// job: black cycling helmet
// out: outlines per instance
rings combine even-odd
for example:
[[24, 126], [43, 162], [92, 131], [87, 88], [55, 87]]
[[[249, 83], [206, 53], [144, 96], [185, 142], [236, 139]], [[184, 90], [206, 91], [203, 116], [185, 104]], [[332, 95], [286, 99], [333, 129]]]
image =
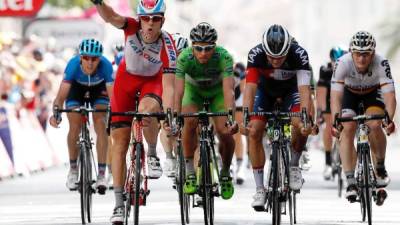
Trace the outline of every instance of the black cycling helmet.
[[212, 43], [214, 44], [217, 40], [217, 31], [209, 24], [205, 22], [201, 22], [195, 27], [191, 30], [190, 34], [190, 38], [192, 42], [197, 42]]
[[262, 46], [265, 52], [268, 56], [275, 57], [280, 57], [285, 56], [288, 52], [290, 48], [292, 42], [292, 38], [288, 32], [283, 26], [275, 24], [275, 25], [270, 26], [264, 33], [262, 39]]

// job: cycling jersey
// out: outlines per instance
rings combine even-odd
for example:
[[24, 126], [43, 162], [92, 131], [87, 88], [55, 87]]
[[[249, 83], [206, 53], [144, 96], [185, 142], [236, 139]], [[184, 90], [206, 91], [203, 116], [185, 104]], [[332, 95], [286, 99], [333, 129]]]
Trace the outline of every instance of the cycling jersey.
[[[299, 109], [300, 100], [298, 92], [298, 86], [310, 85], [311, 79], [311, 71], [307, 52], [301, 46], [296, 43], [292, 43], [284, 62], [280, 68], [273, 68], [269, 61], [267, 59], [267, 55], [260, 44], [251, 49], [248, 55], [248, 62], [246, 74], [246, 82], [258, 84], [253, 110], [256, 112], [263, 111], [269, 111], [273, 110], [273, 104], [278, 96], [284, 100], [282, 110], [287, 111], [298, 111]], [[254, 119], [263, 119], [260, 117], [254, 117]]]
[[334, 73], [332, 78], [331, 85], [332, 90], [343, 92], [344, 87], [356, 93], [363, 94], [368, 93], [376, 89], [380, 88], [383, 94], [384, 93], [390, 92], [394, 91], [394, 81], [393, 81], [388, 60], [376, 54], [375, 55], [368, 69], [367, 73], [362, 74], [357, 71], [353, 61], [351, 53], [348, 53], [343, 56], [337, 60]]
[[155, 76], [160, 73], [174, 73], [176, 68], [176, 60], [177, 56], [173, 40], [170, 34], [162, 30], [161, 38], [152, 43], [146, 43], [143, 41], [139, 32], [139, 22], [132, 18], [127, 18], [125, 25], [123, 28], [125, 35], [125, 44], [124, 53], [126, 60], [126, 71], [133, 75], [142, 76]]
[[[125, 41], [124, 56], [119, 65], [116, 74], [116, 79], [114, 84], [113, 95], [111, 101], [111, 108], [113, 112], [123, 112], [136, 110], [135, 102], [136, 98], [136, 93], [140, 92], [139, 102], [145, 96], [151, 97], [158, 101], [161, 106], [162, 92], [162, 75], [168, 73], [175, 73], [177, 56], [174, 41], [169, 33], [162, 31], [158, 40], [152, 43], [144, 43], [139, 32], [140, 27], [138, 21], [133, 18], [127, 18], [125, 24], [122, 28], [125, 34]], [[112, 116], [112, 123], [117, 123], [130, 124], [133, 117], [116, 116]]]
[[204, 64], [199, 63], [193, 54], [193, 49], [190, 47], [183, 50], [179, 56], [177, 64], [176, 78], [181, 79], [185, 79], [185, 91], [182, 104], [184, 106], [193, 104], [202, 109], [204, 99], [206, 98], [211, 99], [210, 108], [213, 111], [224, 111], [224, 103], [222, 83], [223, 78], [229, 77], [233, 76], [233, 60], [231, 55], [222, 46], [216, 46], [214, 53], [208, 62]]
[[263, 49], [261, 43], [250, 50], [248, 57], [248, 62], [246, 74], [246, 82], [258, 84], [258, 88], [263, 88], [268, 92], [272, 94], [278, 95], [288, 89], [290, 89], [295, 86], [310, 85], [311, 74], [308, 56], [307, 52], [299, 45], [295, 44], [292, 44], [286, 57], [286, 60], [280, 68], [274, 69], [267, 59], [266, 53]]
[[81, 66], [80, 57], [78, 54], [69, 61], [65, 70], [63, 82], [67, 82], [71, 84], [71, 87], [66, 100], [66, 108], [78, 107], [82, 105], [87, 102], [93, 107], [99, 104], [103, 105], [107, 105], [109, 103], [109, 99], [108, 94], [106, 89], [106, 85], [113, 85], [113, 80], [112, 75], [113, 71], [111, 62], [104, 57], [100, 57], [100, 61], [96, 70], [94, 74], [90, 75], [86, 75], [82, 70]]
[[97, 69], [95, 73], [91, 75], [88, 75], [83, 72], [81, 66], [80, 57], [81, 56], [77, 55], [70, 60], [67, 65], [64, 74], [63, 82], [71, 83], [74, 81], [84, 86], [94, 86], [99, 84], [104, 81], [107, 85], [112, 85], [113, 83], [112, 73], [113, 71], [111, 62], [104, 57], [100, 57], [100, 61]]

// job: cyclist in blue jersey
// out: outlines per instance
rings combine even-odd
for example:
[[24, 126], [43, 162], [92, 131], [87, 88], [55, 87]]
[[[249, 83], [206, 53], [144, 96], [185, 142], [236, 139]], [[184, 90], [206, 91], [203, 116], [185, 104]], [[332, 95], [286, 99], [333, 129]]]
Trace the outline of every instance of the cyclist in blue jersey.
[[[109, 103], [109, 97], [112, 92], [113, 79], [112, 76], [113, 71], [111, 62], [102, 55], [103, 51], [103, 47], [101, 43], [94, 39], [84, 39], [79, 46], [79, 54], [73, 57], [68, 63], [64, 73], [64, 77], [53, 104], [53, 108], [57, 107], [61, 110], [65, 101], [65, 107], [69, 109], [79, 107], [88, 101], [92, 107], [98, 109], [105, 109]], [[96, 186], [100, 194], [104, 194], [107, 188], [107, 184], [105, 176], [107, 148], [107, 139], [105, 113], [98, 113], [93, 114], [94, 128], [97, 136], [96, 140], [96, 144], [98, 160], [98, 174]], [[67, 116], [69, 123], [69, 130], [67, 139], [69, 152], [70, 166], [66, 186], [71, 190], [77, 190], [78, 174], [78, 170], [77, 161], [79, 150], [77, 143], [81, 127], [81, 118], [79, 114], [73, 113], [68, 113]], [[60, 122], [53, 115], [50, 119], [50, 125], [57, 128]]]

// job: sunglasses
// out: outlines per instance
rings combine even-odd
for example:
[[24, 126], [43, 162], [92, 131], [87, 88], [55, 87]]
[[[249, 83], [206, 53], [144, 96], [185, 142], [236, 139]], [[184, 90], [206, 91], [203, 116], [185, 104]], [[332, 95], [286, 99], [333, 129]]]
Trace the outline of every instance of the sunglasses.
[[154, 22], [158, 22], [162, 21], [163, 17], [164, 16], [156, 15], [147, 15], [145, 16], [140, 16], [140, 20], [142, 20], [146, 22], [149, 22], [151, 20]]
[[193, 49], [199, 52], [206, 51], [204, 52], [208, 52], [212, 50], [213, 48], [214, 50], [215, 45], [207, 45], [203, 46], [197, 45], [193, 45]]
[[95, 56], [91, 56], [85, 55], [81, 57], [83, 58], [82, 59], [86, 61], [95, 61], [99, 59], [99, 57]]

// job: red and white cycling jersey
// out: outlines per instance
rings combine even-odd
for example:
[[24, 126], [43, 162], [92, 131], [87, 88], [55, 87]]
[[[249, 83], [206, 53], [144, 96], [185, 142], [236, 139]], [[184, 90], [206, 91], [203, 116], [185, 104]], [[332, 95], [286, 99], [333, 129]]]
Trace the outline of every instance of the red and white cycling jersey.
[[148, 44], [141, 39], [139, 32], [139, 22], [133, 18], [127, 18], [127, 24], [123, 27], [125, 35], [125, 46], [124, 50], [126, 65], [126, 71], [131, 74], [139, 76], [154, 76], [160, 73], [175, 73], [177, 56], [173, 40], [170, 34], [164, 31], [162, 31], [161, 37], [156, 42]]
[[[123, 112], [136, 110], [135, 101], [135, 93], [140, 92], [140, 99], [146, 96], [154, 98], [161, 104], [163, 74], [167, 73], [174, 74], [176, 69], [176, 60], [177, 58], [176, 49], [171, 35], [164, 31], [156, 42], [149, 44], [144, 43], [141, 39], [139, 32], [140, 27], [138, 21], [132, 18], [127, 18], [125, 26], [122, 28], [125, 33], [125, 40], [124, 57], [119, 64], [114, 83], [113, 94], [111, 98], [111, 108], [113, 112]], [[131, 123], [133, 117], [119, 116], [112, 116], [112, 123]]]

